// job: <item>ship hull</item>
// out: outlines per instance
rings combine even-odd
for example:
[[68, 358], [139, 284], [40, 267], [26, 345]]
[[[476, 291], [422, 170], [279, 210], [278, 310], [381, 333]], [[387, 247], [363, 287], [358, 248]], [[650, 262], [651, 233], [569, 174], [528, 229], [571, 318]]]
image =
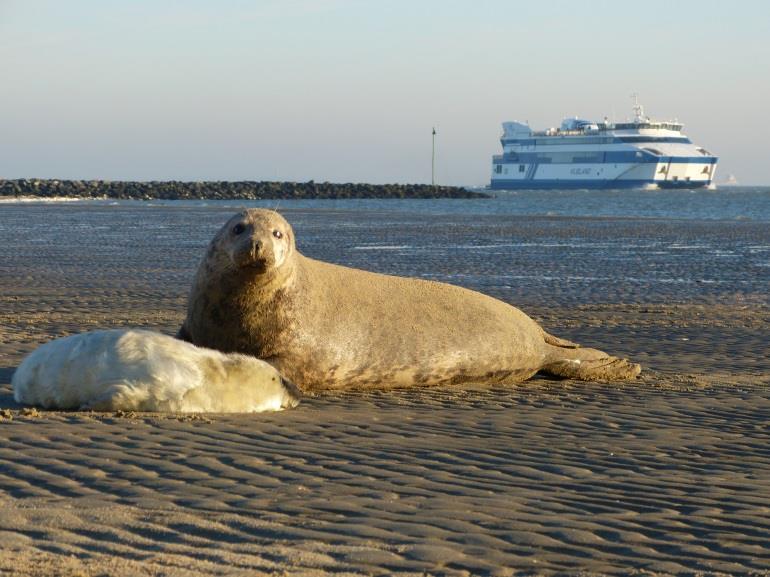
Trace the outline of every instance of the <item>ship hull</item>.
[[604, 189], [608, 190], [629, 189], [652, 189], [656, 188], [671, 189], [693, 189], [711, 186], [711, 181], [683, 181], [659, 182], [647, 180], [586, 180], [580, 181], [558, 180], [524, 181], [504, 180], [500, 179], [491, 181], [490, 189], [497, 190], [597, 190]]
[[672, 189], [676, 188], [691, 189], [711, 186], [716, 168], [716, 159], [692, 159], [666, 158], [659, 162], [576, 164], [532, 164], [510, 163], [498, 158], [494, 161], [499, 168], [494, 168], [489, 188], [498, 190], [535, 189], [648, 189], [661, 188]]

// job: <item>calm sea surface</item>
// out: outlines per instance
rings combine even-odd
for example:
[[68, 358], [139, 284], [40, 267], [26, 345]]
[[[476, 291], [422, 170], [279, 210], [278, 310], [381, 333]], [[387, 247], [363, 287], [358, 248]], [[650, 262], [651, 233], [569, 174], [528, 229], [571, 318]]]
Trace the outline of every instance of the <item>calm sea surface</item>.
[[493, 200], [430, 200], [200, 201], [150, 201], [0, 202], [0, 274], [18, 276], [39, 266], [60, 268], [64, 281], [73, 284], [99, 262], [122, 265], [106, 267], [105, 274], [138, 274], [146, 276], [148, 287], [170, 283], [186, 287], [209, 239], [231, 214], [244, 206], [278, 208], [296, 228], [299, 248], [308, 256], [375, 271], [447, 281], [476, 289], [520, 305], [644, 302], [710, 302], [770, 304], [770, 187], [745, 187], [706, 191], [538, 191], [500, 192]]

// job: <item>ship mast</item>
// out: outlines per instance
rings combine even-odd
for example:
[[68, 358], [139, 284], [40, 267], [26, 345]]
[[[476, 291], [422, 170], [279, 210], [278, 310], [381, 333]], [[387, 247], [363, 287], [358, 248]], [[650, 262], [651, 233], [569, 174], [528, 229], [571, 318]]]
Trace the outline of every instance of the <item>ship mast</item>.
[[634, 92], [631, 96], [634, 100], [634, 104], [633, 108], [635, 115], [634, 122], [638, 124], [644, 122], [645, 119], [644, 116], [643, 106], [639, 103], [638, 98], [638, 93]]

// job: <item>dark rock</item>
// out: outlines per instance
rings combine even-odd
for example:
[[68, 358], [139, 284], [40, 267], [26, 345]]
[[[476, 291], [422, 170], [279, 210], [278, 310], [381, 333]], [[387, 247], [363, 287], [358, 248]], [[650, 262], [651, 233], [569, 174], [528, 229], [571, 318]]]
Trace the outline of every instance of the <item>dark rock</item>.
[[461, 187], [424, 185], [420, 184], [394, 184], [376, 185], [364, 183], [295, 182], [245, 181], [236, 182], [228, 181], [201, 182], [161, 181], [142, 182], [124, 181], [101, 181], [19, 179], [15, 180], [0, 180], [0, 197], [19, 196], [44, 197], [59, 196], [76, 198], [157, 199], [177, 200], [182, 199], [304, 199], [385, 198], [490, 198], [487, 194], [470, 191]]

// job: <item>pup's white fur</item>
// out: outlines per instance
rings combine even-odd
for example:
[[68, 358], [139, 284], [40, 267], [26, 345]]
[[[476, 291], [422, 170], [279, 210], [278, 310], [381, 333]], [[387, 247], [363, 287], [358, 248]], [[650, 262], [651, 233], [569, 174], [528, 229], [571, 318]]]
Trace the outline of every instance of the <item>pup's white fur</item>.
[[162, 334], [144, 330], [107, 330], [86, 333], [58, 339], [42, 345], [25, 358], [13, 375], [14, 398], [19, 403], [62, 409], [80, 408], [100, 411], [131, 410], [165, 412], [249, 412], [272, 411], [295, 406], [299, 400], [299, 392], [291, 383], [283, 380], [278, 371], [266, 362], [240, 354], [225, 354], [209, 349], [201, 348]]

